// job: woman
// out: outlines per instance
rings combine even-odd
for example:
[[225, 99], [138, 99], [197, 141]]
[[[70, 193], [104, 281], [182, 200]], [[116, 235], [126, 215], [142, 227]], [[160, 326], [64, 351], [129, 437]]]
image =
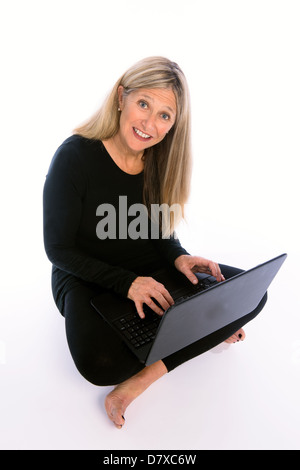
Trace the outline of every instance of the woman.
[[[153, 57], [141, 61], [129, 69], [117, 82], [101, 109], [60, 146], [51, 163], [44, 187], [44, 238], [46, 252], [53, 266], [52, 277], [53, 295], [58, 308], [65, 318], [67, 340], [74, 361], [80, 373], [89, 381], [97, 385], [117, 385], [106, 397], [105, 406], [108, 416], [119, 429], [124, 425], [126, 407], [150, 385], [159, 378], [179, 365], [224, 341], [231, 343], [245, 338], [242, 326], [257, 315], [266, 301], [266, 296], [255, 310], [240, 320], [147, 367], [140, 363], [126, 346], [102, 319], [90, 304], [91, 298], [101, 291], [108, 289], [133, 301], [139, 316], [144, 317], [143, 304], [149, 305], [159, 316], [175, 302], [167, 289], [149, 274], [166, 264], [181, 272], [193, 283], [197, 282], [196, 272], [211, 273], [219, 282], [238, 273], [238, 269], [220, 265], [210, 260], [188, 254], [175, 236], [175, 227], [184, 215], [184, 206], [189, 194], [191, 162], [190, 141], [190, 110], [188, 89], [185, 77], [178, 65], [162, 57]], [[129, 226], [134, 220], [120, 205], [121, 197], [126, 199], [127, 208], [142, 203], [160, 236], [154, 238], [148, 230], [147, 236], [129, 236]], [[150, 209], [158, 206], [164, 208], [175, 208], [152, 216]], [[108, 207], [113, 207], [113, 217], [108, 218]]]

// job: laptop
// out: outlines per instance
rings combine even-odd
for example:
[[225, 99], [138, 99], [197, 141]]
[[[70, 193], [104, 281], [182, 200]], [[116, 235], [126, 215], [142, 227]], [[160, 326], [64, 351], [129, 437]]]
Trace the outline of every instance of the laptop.
[[91, 299], [91, 304], [122, 338], [123, 340], [142, 363], [149, 365], [177, 351], [246, 315], [257, 307], [286, 258], [288, 254], [283, 254], [219, 283], [215, 278], [206, 274], [197, 273], [199, 283], [195, 286], [181, 273], [172, 267], [151, 273], [152, 277], [163, 284], [173, 297], [174, 303], [161, 317], [144, 304], [145, 319], [141, 319], [136, 310], [134, 302], [109, 291], [100, 294]]

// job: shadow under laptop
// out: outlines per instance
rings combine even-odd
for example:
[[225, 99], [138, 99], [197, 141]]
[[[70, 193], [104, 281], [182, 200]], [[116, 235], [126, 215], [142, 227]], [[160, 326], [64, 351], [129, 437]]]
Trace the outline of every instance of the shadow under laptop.
[[223, 352], [228, 350], [229, 349], [231, 345], [228, 343], [223, 342], [211, 349], [209, 352], [216, 354], [219, 354]]

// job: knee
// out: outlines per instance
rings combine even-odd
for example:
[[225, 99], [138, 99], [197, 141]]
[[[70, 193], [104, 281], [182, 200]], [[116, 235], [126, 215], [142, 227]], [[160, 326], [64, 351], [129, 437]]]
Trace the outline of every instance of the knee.
[[120, 370], [120, 367], [116, 364], [110, 358], [102, 357], [98, 358], [92, 357], [87, 357], [85, 358], [81, 357], [79, 358], [73, 359], [76, 367], [79, 372], [86, 380], [94, 385], [99, 386], [107, 386], [116, 385], [120, 383], [125, 380], [124, 375]]
[[133, 367], [123, 362], [121, 357], [116, 359], [105, 355], [96, 356], [88, 355], [79, 357], [73, 358], [76, 367], [80, 374], [89, 382], [97, 386], [111, 386], [120, 384], [138, 372], [143, 368], [142, 364], [136, 365]]

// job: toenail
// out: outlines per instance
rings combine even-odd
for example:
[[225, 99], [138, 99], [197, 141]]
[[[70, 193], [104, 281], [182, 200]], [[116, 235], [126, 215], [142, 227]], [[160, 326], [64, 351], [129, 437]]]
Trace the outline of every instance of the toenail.
[[242, 338], [242, 334], [239, 334], [239, 338], [241, 339]]

